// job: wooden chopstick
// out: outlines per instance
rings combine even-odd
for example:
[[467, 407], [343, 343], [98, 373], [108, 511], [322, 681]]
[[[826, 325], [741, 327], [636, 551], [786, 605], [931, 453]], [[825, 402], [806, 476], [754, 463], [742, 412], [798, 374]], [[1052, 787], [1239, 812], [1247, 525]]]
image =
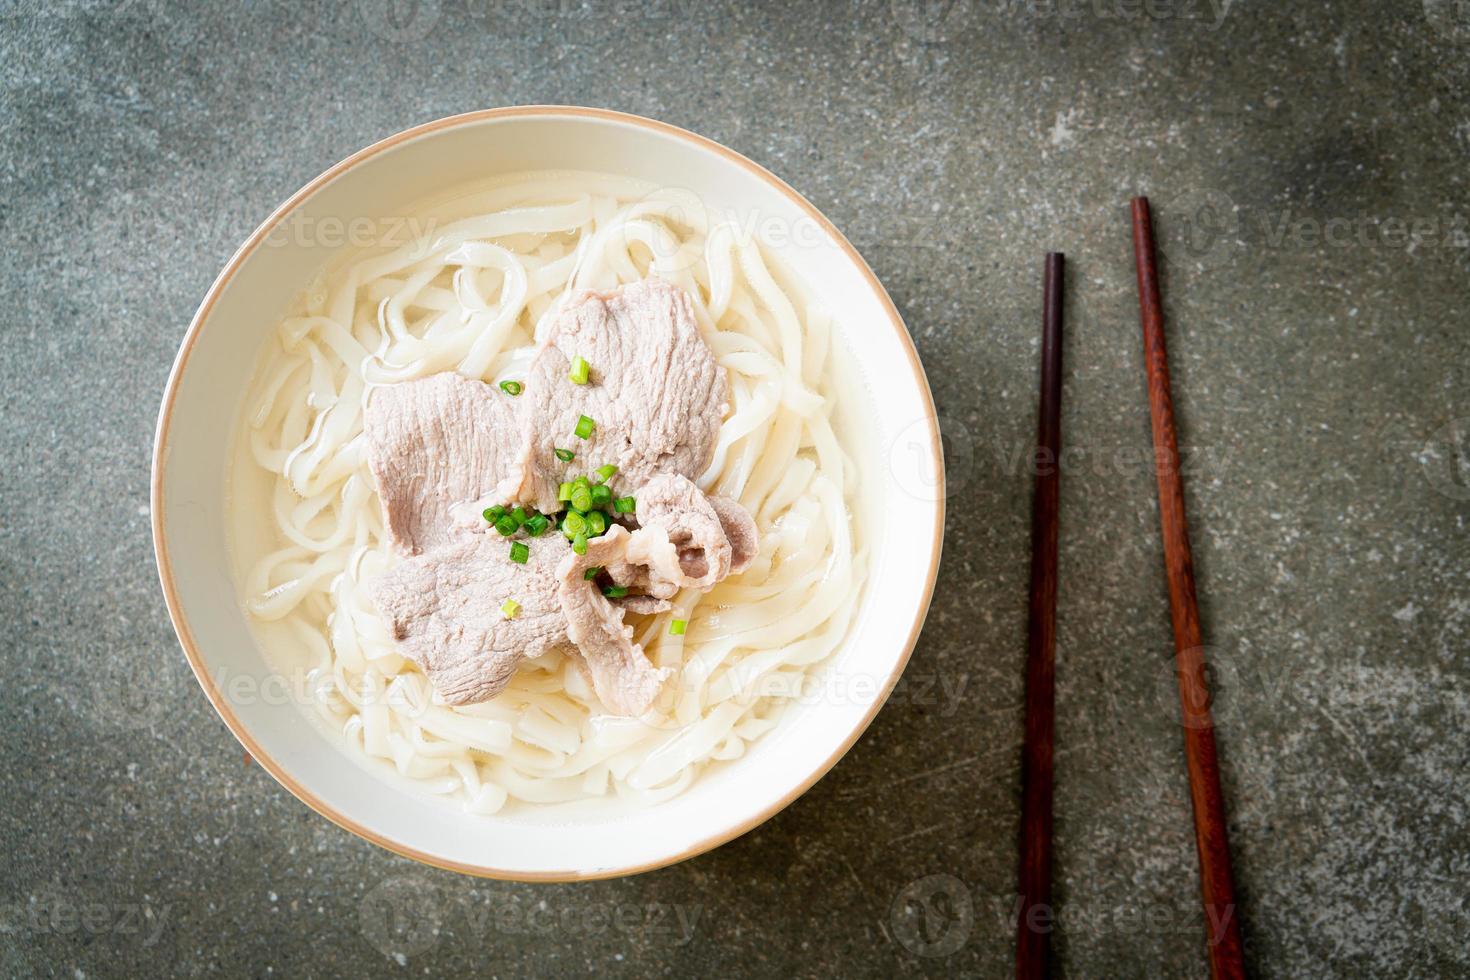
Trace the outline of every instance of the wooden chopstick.
[[1032, 519], [1032, 553], [1022, 783], [1019, 889], [1022, 898], [1017, 923], [1017, 978], [1040, 978], [1049, 975], [1052, 888], [1054, 698], [1058, 540], [1063, 254], [1050, 252], [1045, 258], [1040, 387]]
[[1184, 504], [1153, 234], [1147, 197], [1132, 199], [1132, 226], [1157, 477], [1160, 515], [1176, 652], [1176, 665], [1182, 706], [1186, 761], [1189, 779], [1212, 977], [1218, 978], [1244, 977], [1242, 947], [1233, 887], [1224, 803], [1220, 782], [1193, 570]]

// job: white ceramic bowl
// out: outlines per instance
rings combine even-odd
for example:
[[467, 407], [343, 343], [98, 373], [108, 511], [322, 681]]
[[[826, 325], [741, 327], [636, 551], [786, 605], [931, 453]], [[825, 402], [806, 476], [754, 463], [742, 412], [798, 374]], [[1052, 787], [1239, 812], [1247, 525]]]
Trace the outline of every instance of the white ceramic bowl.
[[[815, 208], [773, 175], [721, 145], [662, 123], [603, 110], [520, 106], [439, 120], [396, 135], [351, 156], [290, 197], [239, 249], [208, 292], [182, 344], [164, 395], [156, 437], [152, 483], [153, 536], [163, 590], [180, 642], [207, 696], [251, 755], [298, 798], [336, 823], [399, 854], [464, 873], [527, 880], [569, 880], [619, 875], [663, 866], [710, 849], [758, 825], [804, 792], [844, 754], [868, 725], [896, 683], [916, 641], [933, 589], [940, 552], [944, 498], [940, 443], [931, 397], [916, 352], [888, 295], [850, 244]], [[856, 371], [858, 438], [850, 446], [860, 466], [865, 537], [872, 561], [863, 604], [815, 696], [801, 701], [741, 759], [706, 772], [682, 796], [650, 809], [583, 807], [571, 813], [522, 810], [507, 816], [471, 816], [440, 800], [419, 796], [351, 763], [291, 698], [259, 696], [270, 672], [244, 614], [227, 549], [226, 481], [232, 429], [262, 346], [290, 300], [333, 254], [316, 240], [271, 231], [285, 226], [329, 228], [321, 219], [379, 219], [439, 191], [502, 173], [546, 169], [589, 169], [628, 175], [695, 192], [705, 203], [738, 211], [829, 311]]]

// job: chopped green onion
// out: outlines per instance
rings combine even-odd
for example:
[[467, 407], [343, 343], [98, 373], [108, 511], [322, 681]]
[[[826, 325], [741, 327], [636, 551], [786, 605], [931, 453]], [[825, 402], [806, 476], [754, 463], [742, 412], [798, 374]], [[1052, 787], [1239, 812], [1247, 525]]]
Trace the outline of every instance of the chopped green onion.
[[613, 499], [611, 489], [604, 484], [599, 484], [590, 489], [593, 507], [605, 507], [612, 503]]
[[590, 365], [580, 355], [576, 355], [572, 361], [569, 375], [569, 379], [574, 383], [580, 385], [584, 385], [588, 383], [590, 372]]
[[580, 513], [576, 511], [569, 511], [563, 520], [562, 530], [569, 538], [581, 533], [585, 533], [588, 527], [586, 518]]
[[510, 513], [515, 520], [518, 526], [524, 525], [529, 518], [530, 514], [526, 511], [524, 507], [518, 506]]
[[579, 475], [572, 482], [573, 487], [590, 487], [592, 484], [586, 475]]
[[595, 497], [594, 492], [595, 488], [573, 486], [570, 503], [572, 507], [579, 511], [588, 511], [593, 508]]
[[482, 515], [487, 522], [494, 524], [505, 512], [505, 508], [501, 505], [494, 505], [484, 510]]
[[529, 548], [525, 543], [517, 541], [511, 543], [509, 556], [511, 561], [520, 564], [526, 564], [529, 556]]
[[629, 587], [613, 586], [608, 586], [603, 588], [603, 595], [609, 598], [618, 598], [625, 597], [629, 591]]
[[572, 540], [572, 549], [576, 555], [585, 555], [587, 550], [588, 544], [587, 536], [583, 533], [577, 533]]
[[550, 526], [551, 520], [544, 515], [538, 513], [531, 516], [526, 522], [524, 527], [528, 534], [533, 537], [539, 537]]
[[636, 508], [636, 502], [633, 496], [618, 498], [614, 503], [614, 508], [615, 512], [621, 514], [634, 513]]
[[506, 619], [514, 618], [520, 609], [520, 604], [513, 599], [509, 599], [501, 606], [501, 610]]
[[575, 458], [575, 453], [571, 450], [559, 448], [555, 448], [554, 451], [556, 458], [563, 462], [570, 462]]
[[608, 522], [606, 516], [602, 511], [595, 510], [588, 513], [586, 519], [589, 529], [589, 537], [594, 537], [599, 536], [605, 533], [608, 526]]
[[592, 566], [584, 571], [584, 580], [589, 581], [594, 580], [602, 570], [602, 566]]
[[513, 397], [522, 394], [523, 386], [520, 382], [512, 380], [504, 380], [499, 383], [499, 387], [509, 395]]
[[598, 468], [595, 472], [597, 479], [592, 482], [601, 483], [606, 481], [617, 472], [618, 467], [612, 464], [607, 464]]
[[568, 482], [564, 482], [559, 484], [558, 501], [565, 502], [570, 500], [573, 488], [573, 484]]
[[582, 414], [579, 418], [573, 433], [578, 437], [584, 440], [588, 439], [592, 434], [595, 428], [595, 424], [594, 420]]
[[496, 530], [502, 535], [508, 537], [514, 535], [519, 528], [519, 526], [512, 515], [508, 514], [503, 514], [496, 520], [495, 525]]
[[684, 635], [687, 627], [687, 620], [676, 619], [671, 622], [670, 631], [670, 635]]

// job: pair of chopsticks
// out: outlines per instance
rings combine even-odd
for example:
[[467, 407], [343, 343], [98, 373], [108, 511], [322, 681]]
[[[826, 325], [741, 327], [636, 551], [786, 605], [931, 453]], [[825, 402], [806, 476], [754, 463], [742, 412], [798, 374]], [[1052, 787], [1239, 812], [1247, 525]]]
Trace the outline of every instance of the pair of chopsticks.
[[[1186, 764], [1189, 778], [1211, 973], [1214, 978], [1244, 977], [1242, 950], [1230, 863], [1227, 829], [1205, 673], [1202, 639], [1183, 496], [1152, 226], [1147, 198], [1132, 200], [1132, 226], [1164, 548], [1184, 729]], [[1053, 772], [1056, 612], [1060, 473], [1060, 399], [1063, 255], [1051, 252], [1045, 259], [1040, 392], [1034, 496], [1024, 744], [1023, 748], [1019, 891], [1022, 899], [1017, 920], [1017, 978], [1049, 976], [1050, 964]]]

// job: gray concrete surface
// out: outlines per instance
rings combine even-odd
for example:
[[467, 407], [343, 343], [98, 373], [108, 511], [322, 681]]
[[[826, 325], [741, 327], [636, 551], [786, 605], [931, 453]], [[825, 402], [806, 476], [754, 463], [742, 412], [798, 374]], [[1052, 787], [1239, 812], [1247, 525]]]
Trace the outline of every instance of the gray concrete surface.
[[[1219, 666], [1218, 715], [1249, 962], [1259, 976], [1451, 976], [1468, 971], [1470, 650], [1470, 394], [1470, 194], [1470, 8], [1458, 0], [1328, 3], [948, 0], [843, 5], [476, 0], [199, 4], [157, 0], [0, 4], [0, 391], [0, 609], [6, 626], [0, 700], [0, 976], [710, 975], [1008, 975], [1029, 504], [1023, 452], [1033, 428], [1040, 253], [1060, 247], [1072, 258], [1066, 406], [1059, 684], [1057, 951], [1063, 976], [1203, 976], [1202, 939], [1154, 501], [1125, 201], [1138, 190], [1153, 195], [1167, 258], [1166, 298], [1207, 634]], [[148, 543], [147, 482], [154, 415], [168, 367], [196, 303], [234, 247], [277, 202], [343, 155], [406, 126], [472, 108], [526, 102], [573, 102], [641, 112], [705, 133], [773, 168], [825, 210], [866, 255], [908, 319], [945, 421], [954, 491], [938, 597], [904, 686], [848, 758], [804, 798], [754, 833], [687, 864], [628, 880], [555, 888], [471, 881], [397, 859], [320, 820], [250, 763], [195, 687], [164, 614]], [[136, 724], [129, 697], [167, 705]]]

